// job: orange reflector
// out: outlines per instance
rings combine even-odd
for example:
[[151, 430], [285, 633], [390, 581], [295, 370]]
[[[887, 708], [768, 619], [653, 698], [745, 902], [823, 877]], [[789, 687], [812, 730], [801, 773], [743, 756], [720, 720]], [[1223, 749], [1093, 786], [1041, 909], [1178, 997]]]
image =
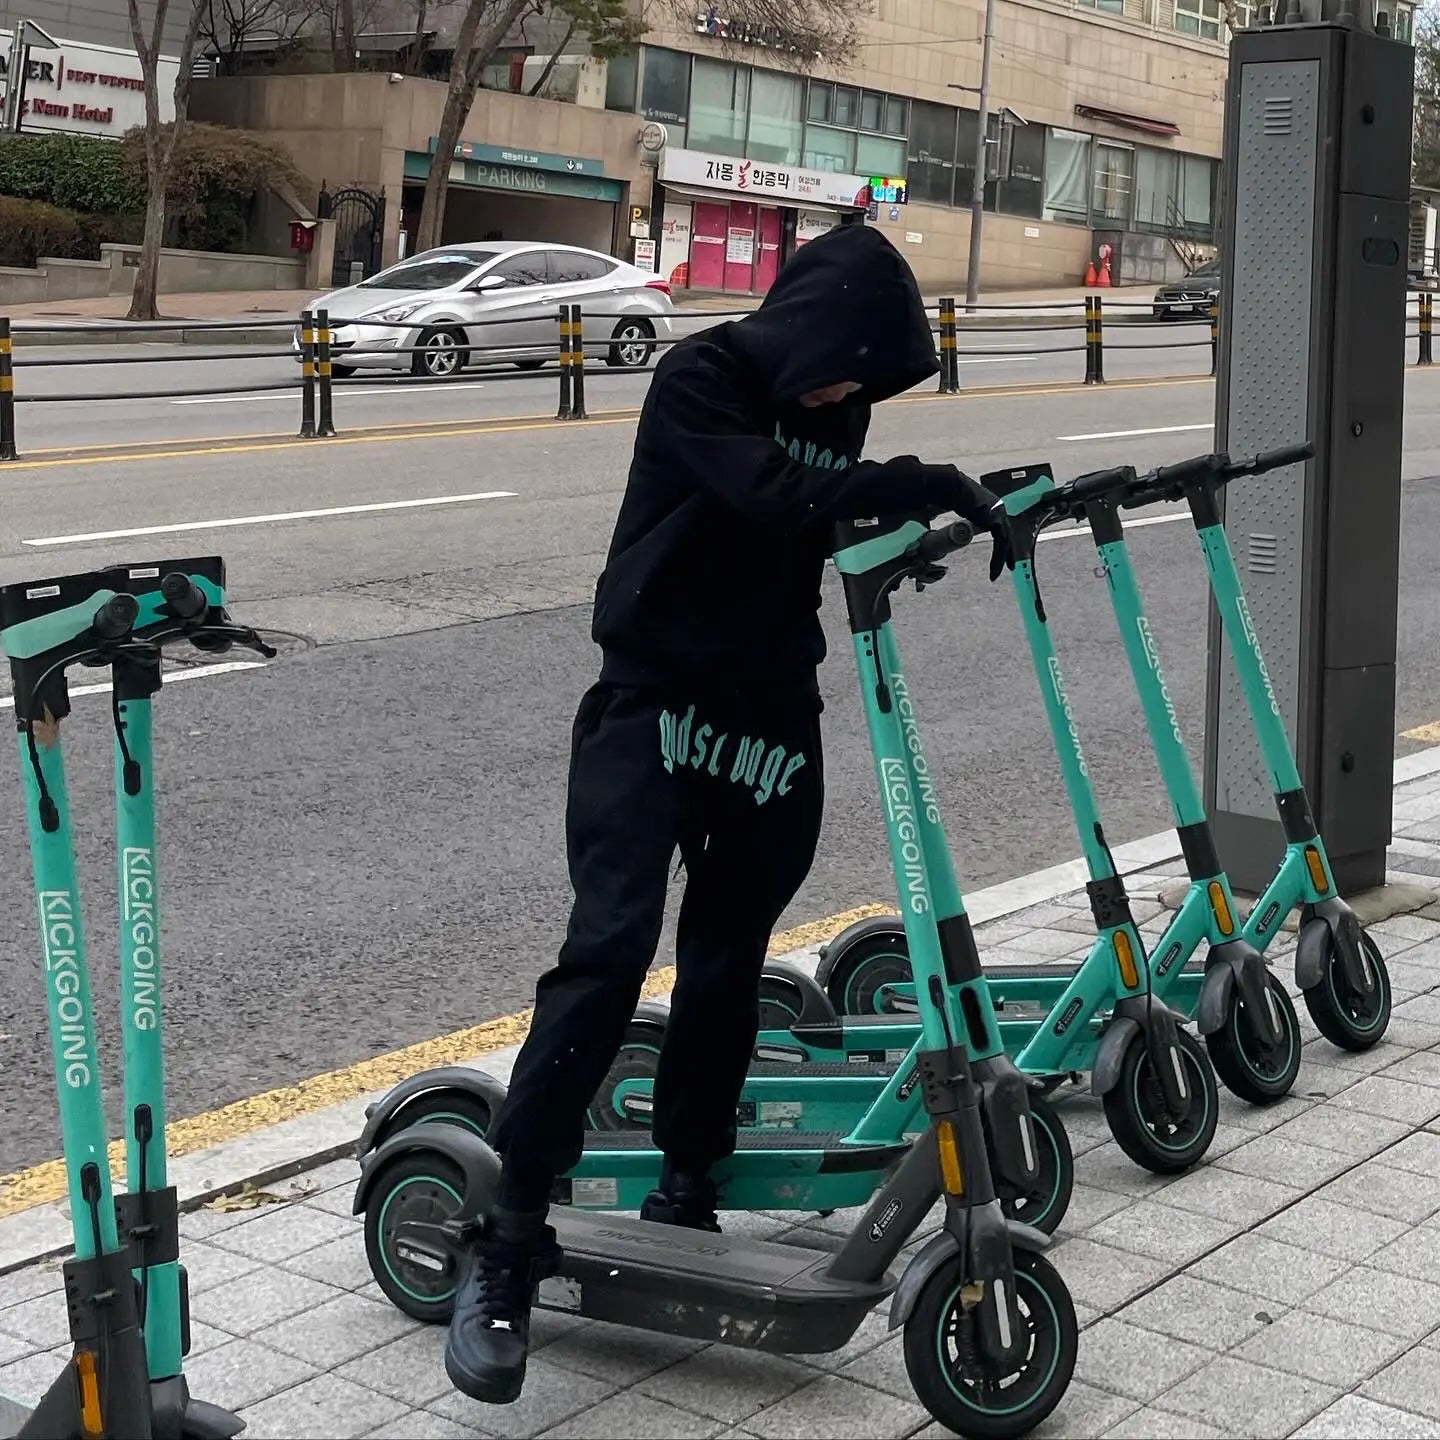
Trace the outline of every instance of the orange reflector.
[[1137, 988], [1139, 984], [1138, 970], [1134, 951], [1128, 934], [1120, 929], [1113, 935], [1113, 943], [1123, 983], [1129, 989]]
[[964, 1194], [964, 1183], [957, 1142], [952, 1124], [947, 1121], [939, 1121], [936, 1130], [942, 1180], [947, 1193], [958, 1196]]
[[1222, 884], [1218, 881], [1211, 881], [1208, 887], [1209, 897], [1221, 934], [1228, 937], [1235, 931], [1235, 921]]
[[76, 1353], [74, 1360], [80, 1389], [81, 1419], [85, 1435], [98, 1437], [104, 1434], [98, 1378], [94, 1354], [88, 1351], [81, 1350]]
[[1308, 846], [1304, 853], [1312, 884], [1316, 890], [1324, 894], [1329, 893], [1330, 883], [1326, 868], [1318, 850], [1312, 846]]

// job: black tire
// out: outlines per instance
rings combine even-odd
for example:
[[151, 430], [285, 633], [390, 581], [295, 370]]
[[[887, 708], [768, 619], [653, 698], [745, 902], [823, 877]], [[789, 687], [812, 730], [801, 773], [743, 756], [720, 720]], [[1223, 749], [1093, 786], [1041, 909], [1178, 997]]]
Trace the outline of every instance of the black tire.
[[1256, 1105], [1270, 1104], [1289, 1093], [1297, 1077], [1301, 1061], [1302, 1038], [1295, 1009], [1281, 981], [1272, 973], [1266, 972], [1267, 991], [1274, 1004], [1282, 1034], [1274, 1048], [1262, 1053], [1250, 1053], [1254, 1045], [1237, 985], [1232, 992], [1232, 1000], [1222, 1028], [1206, 1037], [1206, 1048], [1214, 1070], [1221, 1084], [1239, 1098]]
[[648, 364], [656, 349], [653, 343], [655, 331], [648, 321], [633, 317], [627, 317], [620, 320], [612, 333], [612, 342], [607, 352], [606, 362], [611, 368], [639, 369]]
[[1218, 1093], [1215, 1074], [1204, 1050], [1188, 1032], [1182, 1029], [1177, 1032], [1178, 1047], [1189, 1078], [1190, 1104], [1182, 1117], [1168, 1114], [1151, 1064], [1148, 1040], [1142, 1031], [1133, 1037], [1123, 1056], [1118, 1083], [1102, 1097], [1106, 1118], [1118, 1144], [1132, 1161], [1155, 1174], [1177, 1174], [1189, 1169], [1202, 1158], [1213, 1137], [1218, 1119]]
[[1361, 944], [1375, 976], [1375, 988], [1372, 997], [1362, 1008], [1341, 997], [1345, 990], [1339, 956], [1332, 937], [1321, 982], [1302, 992], [1308, 1013], [1324, 1037], [1338, 1047], [1354, 1052], [1360, 1052], [1370, 1048], [1380, 1040], [1388, 1027], [1392, 1004], [1390, 980], [1384, 958], [1372, 936], [1362, 929]]
[[837, 952], [827, 954], [824, 985], [827, 996], [838, 1015], [868, 1015], [894, 1012], [879, 1005], [876, 998], [881, 985], [913, 982], [913, 974], [902, 922], [897, 917], [894, 927], [870, 931]]
[[613, 1099], [614, 1091], [622, 1080], [637, 1078], [655, 1078], [665, 1028], [656, 1021], [633, 1019], [627, 1028], [619, 1050], [587, 1111], [587, 1129], [603, 1131], [650, 1129], [650, 1115], [636, 1112], [618, 1113]]
[[347, 379], [353, 377], [357, 372], [357, 367], [331, 362], [331, 374], [334, 379]]
[[1070, 1384], [1078, 1351], [1078, 1322], [1069, 1292], [1055, 1267], [1038, 1254], [1016, 1251], [1014, 1258], [1017, 1295], [1030, 1336], [1029, 1351], [1018, 1372], [992, 1380], [960, 1358], [971, 1349], [959, 1297], [964, 1279], [958, 1256], [936, 1270], [925, 1282], [905, 1327], [903, 1344], [907, 1374], [918, 1399], [938, 1422], [960, 1435], [980, 1440], [1009, 1440], [1029, 1433], [1054, 1411]]
[[421, 1093], [401, 1107], [376, 1137], [374, 1148], [378, 1148], [385, 1139], [400, 1130], [427, 1123], [445, 1123], [468, 1129], [483, 1139], [487, 1137], [493, 1118], [491, 1107], [481, 1096], [460, 1089], [439, 1089]]
[[1055, 1107], [1044, 1097], [1032, 1095], [1029, 1102], [1034, 1123], [1040, 1173], [1034, 1191], [1022, 1194], [1013, 1191], [999, 1194], [1005, 1215], [1051, 1235], [1055, 1232], [1067, 1212], [1074, 1186], [1074, 1158], [1068, 1135]]
[[544, 367], [548, 362], [543, 359], [528, 359], [512, 362], [516, 368], [525, 371], [538, 371]]
[[463, 371], [469, 360], [468, 352], [464, 348], [464, 334], [457, 329], [443, 326], [423, 331], [417, 343], [423, 349], [417, 349], [411, 356], [411, 371], [414, 376], [442, 379], [456, 376]]
[[803, 999], [796, 987], [783, 977], [762, 971], [759, 987], [759, 1027], [760, 1031], [787, 1030], [800, 1018], [803, 1007]]
[[395, 1230], [401, 1219], [422, 1219], [442, 1224], [459, 1211], [465, 1183], [461, 1172], [453, 1162], [435, 1151], [409, 1150], [392, 1158], [376, 1177], [365, 1212], [364, 1237], [367, 1258], [374, 1279], [394, 1306], [411, 1318], [427, 1324], [446, 1324], [451, 1318], [459, 1275], [441, 1274], [410, 1261], [395, 1252]]

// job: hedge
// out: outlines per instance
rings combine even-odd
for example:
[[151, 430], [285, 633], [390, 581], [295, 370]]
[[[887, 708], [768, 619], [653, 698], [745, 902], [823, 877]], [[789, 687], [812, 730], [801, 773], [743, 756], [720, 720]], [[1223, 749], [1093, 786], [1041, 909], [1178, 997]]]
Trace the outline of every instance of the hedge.
[[40, 201], [0, 195], [0, 265], [30, 267], [41, 257], [99, 260], [102, 242], [139, 243], [144, 217], [132, 215], [84, 214]]

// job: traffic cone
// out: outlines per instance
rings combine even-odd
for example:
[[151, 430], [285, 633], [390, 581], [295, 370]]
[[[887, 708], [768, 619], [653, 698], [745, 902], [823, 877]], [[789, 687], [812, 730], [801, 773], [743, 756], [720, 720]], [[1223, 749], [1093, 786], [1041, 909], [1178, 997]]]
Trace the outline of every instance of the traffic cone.
[[1110, 287], [1112, 283], [1109, 257], [1107, 256], [1102, 261], [1101, 268], [1098, 277], [1094, 283], [1099, 287]]
[[1097, 273], [1093, 260], [1088, 264], [1083, 284], [1087, 288], [1092, 288], [1096, 286], [1097, 282]]

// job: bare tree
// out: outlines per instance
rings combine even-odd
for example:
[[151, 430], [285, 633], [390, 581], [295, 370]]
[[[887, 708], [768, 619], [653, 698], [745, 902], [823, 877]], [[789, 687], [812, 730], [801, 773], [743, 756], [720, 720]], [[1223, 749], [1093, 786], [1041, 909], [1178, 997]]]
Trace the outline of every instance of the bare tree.
[[220, 59], [222, 74], [234, 70], [236, 57], [241, 54], [249, 41], [263, 37], [272, 38], [282, 44], [293, 39], [311, 16], [313, 7], [307, 0], [198, 0], [197, 7], [201, 13], [200, 36]]
[[159, 51], [171, 0], [154, 0], [154, 13], [149, 37], [145, 33], [139, 11], [139, 0], [127, 0], [132, 39], [142, 68], [146, 114], [144, 133], [147, 199], [141, 251], [128, 318], [134, 320], [157, 320], [158, 270], [165, 229], [166, 195], [172, 159], [187, 117], [193, 58], [201, 23], [203, 0], [184, 0], [191, 8], [178, 59], [178, 68], [174, 84], [174, 118], [170, 125], [161, 125], [158, 75]]

